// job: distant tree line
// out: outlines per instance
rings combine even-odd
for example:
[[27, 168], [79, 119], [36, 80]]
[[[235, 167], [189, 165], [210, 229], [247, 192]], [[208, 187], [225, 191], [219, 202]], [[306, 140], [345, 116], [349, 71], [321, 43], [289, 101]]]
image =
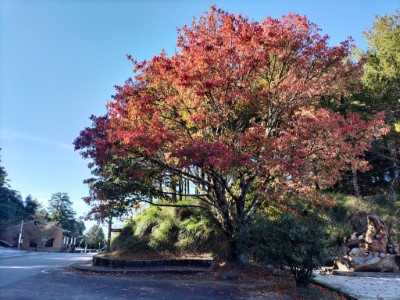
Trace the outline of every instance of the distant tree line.
[[54, 193], [49, 200], [49, 204], [47, 208], [43, 207], [41, 203], [36, 199], [29, 195], [24, 200], [19, 192], [11, 188], [6, 177], [7, 177], [7, 173], [5, 169], [1, 164], [1, 157], [0, 159], [0, 231], [2, 231], [8, 227], [15, 225], [23, 221], [27, 221], [35, 219], [40, 219], [47, 222], [53, 223], [65, 229], [76, 233], [82, 235], [85, 228], [83, 220], [76, 217], [76, 213], [72, 207], [72, 203], [67, 193]]
[[374, 25], [363, 33], [369, 46], [365, 52], [358, 51], [359, 56], [365, 61], [364, 68], [364, 74], [358, 86], [359, 92], [348, 98], [342, 97], [342, 101], [336, 104], [330, 103], [337, 110], [343, 113], [356, 112], [362, 114], [365, 118], [370, 119], [378, 112], [385, 112], [385, 121], [391, 128], [389, 134], [375, 140], [365, 156], [372, 168], [364, 173], [354, 170], [346, 173], [343, 180], [333, 187], [333, 191], [359, 196], [369, 196], [377, 194], [386, 194], [396, 198], [400, 192], [400, 54], [400, 13], [397, 9], [392, 15], [384, 15], [377, 17]]

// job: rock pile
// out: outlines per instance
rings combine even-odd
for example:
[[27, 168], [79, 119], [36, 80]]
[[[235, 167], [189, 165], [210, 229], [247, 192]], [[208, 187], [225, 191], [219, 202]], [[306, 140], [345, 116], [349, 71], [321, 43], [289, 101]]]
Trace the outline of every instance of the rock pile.
[[368, 227], [366, 232], [359, 237], [355, 232], [348, 241], [344, 244], [343, 248], [344, 256], [335, 261], [335, 267], [341, 271], [367, 271], [390, 272], [400, 272], [400, 252], [398, 243], [390, 242], [388, 239], [388, 228], [382, 220], [373, 214], [367, 215], [367, 221]]

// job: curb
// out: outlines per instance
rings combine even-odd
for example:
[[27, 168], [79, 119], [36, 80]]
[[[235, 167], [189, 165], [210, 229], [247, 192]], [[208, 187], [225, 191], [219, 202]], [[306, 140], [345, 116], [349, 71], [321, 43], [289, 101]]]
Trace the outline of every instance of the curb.
[[345, 299], [352, 300], [356, 300], [360, 299], [358, 298], [354, 295], [351, 294], [344, 290], [343, 290], [339, 287], [325, 283], [319, 281], [315, 279], [312, 279], [311, 281], [312, 283], [338, 293], [347, 298]]
[[400, 278], [400, 272], [363, 272], [345, 271], [333, 270], [332, 273], [332, 275], [336, 275], [354, 277], [372, 277], [377, 278], [375, 277], [384, 278]]
[[[196, 282], [200, 281], [204, 283], [209, 284], [213, 286], [217, 285], [237, 287], [248, 290], [261, 289], [267, 287], [268, 285], [261, 283], [256, 283], [237, 281], [232, 281], [228, 280], [224, 281], [219, 281], [205, 280], [200, 279], [200, 276], [207, 272], [207, 269], [169, 269], [151, 268], [129, 269], [116, 269], [97, 267], [91, 265], [90, 260], [85, 262], [80, 262], [69, 265], [69, 266], [76, 271], [80, 271], [97, 273], [105, 275], [137, 275], [141, 274], [152, 275], [166, 275], [170, 274], [187, 275], [199, 275], [199, 279], [191, 279], [187, 282]], [[186, 279], [171, 279], [180, 281]], [[159, 279], [155, 278], [154, 280], [166, 280], [164, 279]]]
[[99, 267], [114, 268], [120, 269], [125, 268], [145, 268], [168, 267], [173, 267], [196, 268], [208, 268], [212, 265], [213, 261], [212, 259], [168, 259], [146, 260], [127, 260], [113, 259], [96, 255], [92, 259], [93, 266]]
[[199, 269], [189, 268], [185, 269], [163, 268], [144, 268], [136, 269], [114, 268], [109, 268], [93, 266], [91, 264], [79, 262], [81, 263], [74, 263], [69, 266], [74, 269], [79, 271], [92, 272], [104, 274], [122, 274], [127, 275], [132, 274], [130, 275], [145, 274], [174, 274], [189, 275], [198, 274], [200, 275], [206, 273], [207, 269]]

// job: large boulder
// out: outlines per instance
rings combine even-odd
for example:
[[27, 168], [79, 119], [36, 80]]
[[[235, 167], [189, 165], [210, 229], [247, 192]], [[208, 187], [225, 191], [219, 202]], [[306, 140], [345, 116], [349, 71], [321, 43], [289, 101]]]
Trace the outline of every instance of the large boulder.
[[372, 214], [367, 216], [367, 221], [368, 227], [367, 231], [365, 235], [365, 250], [373, 252], [380, 252], [387, 253], [388, 239], [388, 229], [384, 222], [379, 218]]
[[349, 254], [344, 256], [337, 264], [338, 270], [353, 271], [366, 271], [389, 272], [400, 272], [400, 256], [386, 253], [373, 252], [369, 252], [364, 249], [360, 248], [353, 248]]
[[398, 243], [390, 243], [388, 240], [388, 228], [382, 220], [373, 214], [367, 215], [367, 221], [368, 227], [366, 232], [359, 236], [355, 233], [351, 236], [344, 246], [345, 254], [340, 259], [335, 261], [336, 268], [343, 271], [367, 271], [390, 272], [400, 272], [400, 255]]

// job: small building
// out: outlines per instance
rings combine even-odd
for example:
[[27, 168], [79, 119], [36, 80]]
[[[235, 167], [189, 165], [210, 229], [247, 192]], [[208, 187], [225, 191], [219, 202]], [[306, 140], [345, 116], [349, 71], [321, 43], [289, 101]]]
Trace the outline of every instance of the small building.
[[14, 247], [18, 247], [18, 242], [20, 242], [20, 249], [25, 250], [55, 252], [73, 252], [74, 250], [77, 236], [76, 234], [49, 223], [47, 223], [39, 219], [36, 219], [22, 224], [22, 230], [21, 241], [19, 238], [21, 231], [21, 224], [10, 227], [4, 230], [0, 235], [1, 239], [10, 244]]

